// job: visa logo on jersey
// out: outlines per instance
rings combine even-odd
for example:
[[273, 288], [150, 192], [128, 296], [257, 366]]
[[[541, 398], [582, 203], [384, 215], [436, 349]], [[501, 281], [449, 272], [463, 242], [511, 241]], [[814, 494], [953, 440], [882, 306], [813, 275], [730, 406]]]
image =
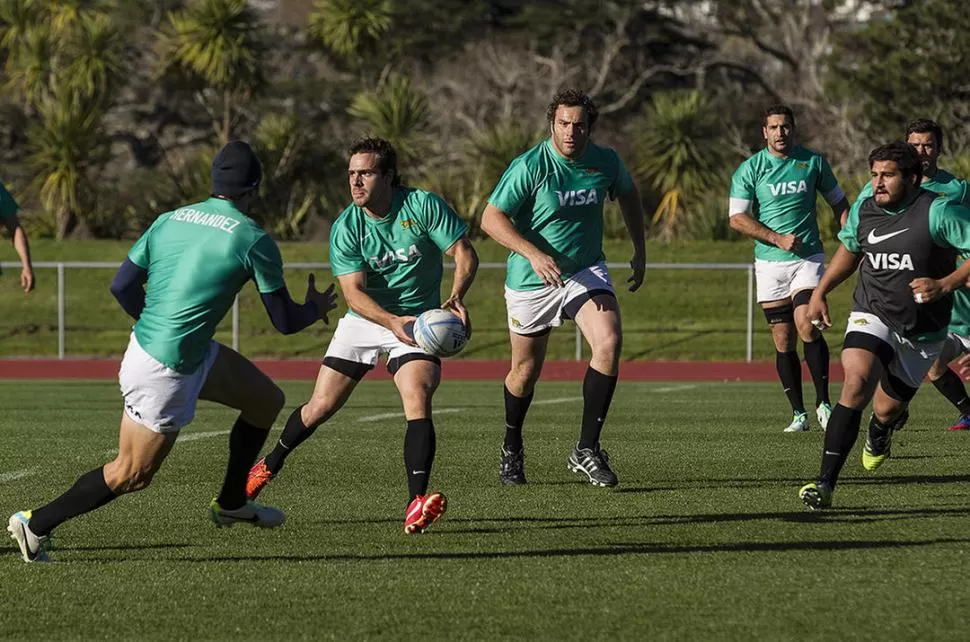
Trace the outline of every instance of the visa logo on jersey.
[[596, 188], [587, 190], [585, 189], [571, 190], [563, 192], [557, 190], [556, 192], [560, 207], [571, 206], [577, 206], [595, 204], [599, 202]]
[[373, 256], [368, 258], [368, 263], [375, 269], [381, 269], [393, 263], [405, 263], [410, 262], [412, 258], [416, 257], [420, 258], [422, 254], [413, 243], [409, 248], [405, 249], [401, 248], [394, 250], [388, 250], [381, 256]]
[[911, 255], [907, 253], [880, 253], [866, 252], [867, 258], [874, 269], [879, 270], [905, 270], [914, 271]]
[[769, 188], [771, 192], [772, 196], [786, 195], [807, 192], [808, 190], [806, 182], [803, 180], [798, 181], [791, 181], [769, 184]]

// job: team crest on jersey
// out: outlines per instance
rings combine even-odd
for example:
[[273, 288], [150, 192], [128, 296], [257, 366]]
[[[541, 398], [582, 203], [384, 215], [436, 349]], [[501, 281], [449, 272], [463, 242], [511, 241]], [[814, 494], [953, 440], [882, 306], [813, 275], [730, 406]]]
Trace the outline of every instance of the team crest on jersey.
[[417, 226], [417, 222], [413, 220], [409, 219], [405, 219], [400, 221], [402, 229], [407, 229]]
[[809, 165], [807, 162], [801, 161], [799, 161], [795, 163], [795, 167], [798, 169], [808, 169]]

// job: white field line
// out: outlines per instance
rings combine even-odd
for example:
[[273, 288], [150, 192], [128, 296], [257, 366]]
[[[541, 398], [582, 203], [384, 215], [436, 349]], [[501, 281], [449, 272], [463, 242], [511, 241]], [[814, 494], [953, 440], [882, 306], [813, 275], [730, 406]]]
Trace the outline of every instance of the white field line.
[[[548, 405], [573, 402], [582, 401], [584, 397], [578, 396], [560, 398], [535, 400], [531, 405]], [[371, 422], [401, 417], [403, 413], [398, 412], [364, 416], [358, 419], [359, 422]], [[685, 390], [697, 387], [697, 384], [687, 384], [647, 390], [651, 393], [661, 393]], [[449, 414], [465, 412], [469, 408], [457, 407], [448, 407], [434, 410], [434, 414]]]
[[[186, 434], [184, 435], [180, 435], [176, 441], [176, 444], [210, 438], [220, 436], [228, 435], [231, 430], [221, 430], [219, 431], [212, 431]], [[112, 449], [102, 453], [106, 456], [113, 456], [118, 453], [118, 449]]]
[[[403, 416], [403, 412], [396, 412], [392, 413], [387, 413], [365, 416], [358, 419], [358, 422], [372, 422], [386, 419], [399, 418]], [[450, 408], [443, 408], [434, 410], [434, 415], [443, 414], [448, 414], [459, 413], [467, 410], [467, 408], [457, 407]]]
[[38, 470], [35, 468], [31, 468], [1, 473], [0, 474], [0, 483], [11, 482], [31, 475]]

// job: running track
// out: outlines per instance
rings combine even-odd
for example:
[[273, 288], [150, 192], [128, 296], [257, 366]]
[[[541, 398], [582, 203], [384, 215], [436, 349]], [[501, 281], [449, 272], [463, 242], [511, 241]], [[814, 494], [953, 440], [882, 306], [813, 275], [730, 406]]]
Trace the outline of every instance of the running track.
[[[636, 361], [621, 363], [620, 377], [625, 380], [656, 381], [777, 381], [774, 362], [753, 362]], [[112, 359], [0, 359], [0, 379], [116, 379], [120, 361]], [[443, 378], [450, 380], [496, 380], [504, 378], [509, 366], [508, 361], [456, 360], [443, 361]], [[280, 380], [314, 380], [321, 362], [314, 360], [268, 360], [258, 359], [254, 362], [272, 378]], [[564, 361], [550, 361], [545, 364], [542, 374], [542, 380], [582, 380], [586, 367], [586, 362]], [[383, 365], [379, 365], [366, 378], [371, 379], [389, 379], [388, 373]], [[831, 365], [831, 381], [842, 381], [842, 367], [836, 362]], [[803, 363], [803, 381], [810, 382], [809, 373]]]

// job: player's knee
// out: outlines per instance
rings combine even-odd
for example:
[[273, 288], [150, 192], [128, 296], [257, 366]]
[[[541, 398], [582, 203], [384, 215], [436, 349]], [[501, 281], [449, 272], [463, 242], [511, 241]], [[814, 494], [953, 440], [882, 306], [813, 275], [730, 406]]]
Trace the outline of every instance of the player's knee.
[[613, 360], [618, 359], [622, 346], [622, 337], [620, 333], [615, 331], [605, 333], [599, 337], [591, 344], [591, 348], [594, 354], [603, 358]]
[[336, 411], [338, 407], [334, 400], [327, 397], [319, 397], [315, 396], [308, 401], [301, 412], [301, 418], [304, 424], [309, 427], [316, 426], [330, 418]]
[[841, 401], [846, 402], [842, 404], [851, 407], [855, 407], [859, 404], [865, 404], [869, 402], [866, 398], [866, 391], [870, 389], [871, 385], [871, 374], [859, 372], [846, 372], [844, 378], [841, 394]]
[[524, 387], [531, 387], [538, 380], [541, 370], [541, 364], [538, 360], [530, 358], [514, 362], [509, 375], [512, 380]]

